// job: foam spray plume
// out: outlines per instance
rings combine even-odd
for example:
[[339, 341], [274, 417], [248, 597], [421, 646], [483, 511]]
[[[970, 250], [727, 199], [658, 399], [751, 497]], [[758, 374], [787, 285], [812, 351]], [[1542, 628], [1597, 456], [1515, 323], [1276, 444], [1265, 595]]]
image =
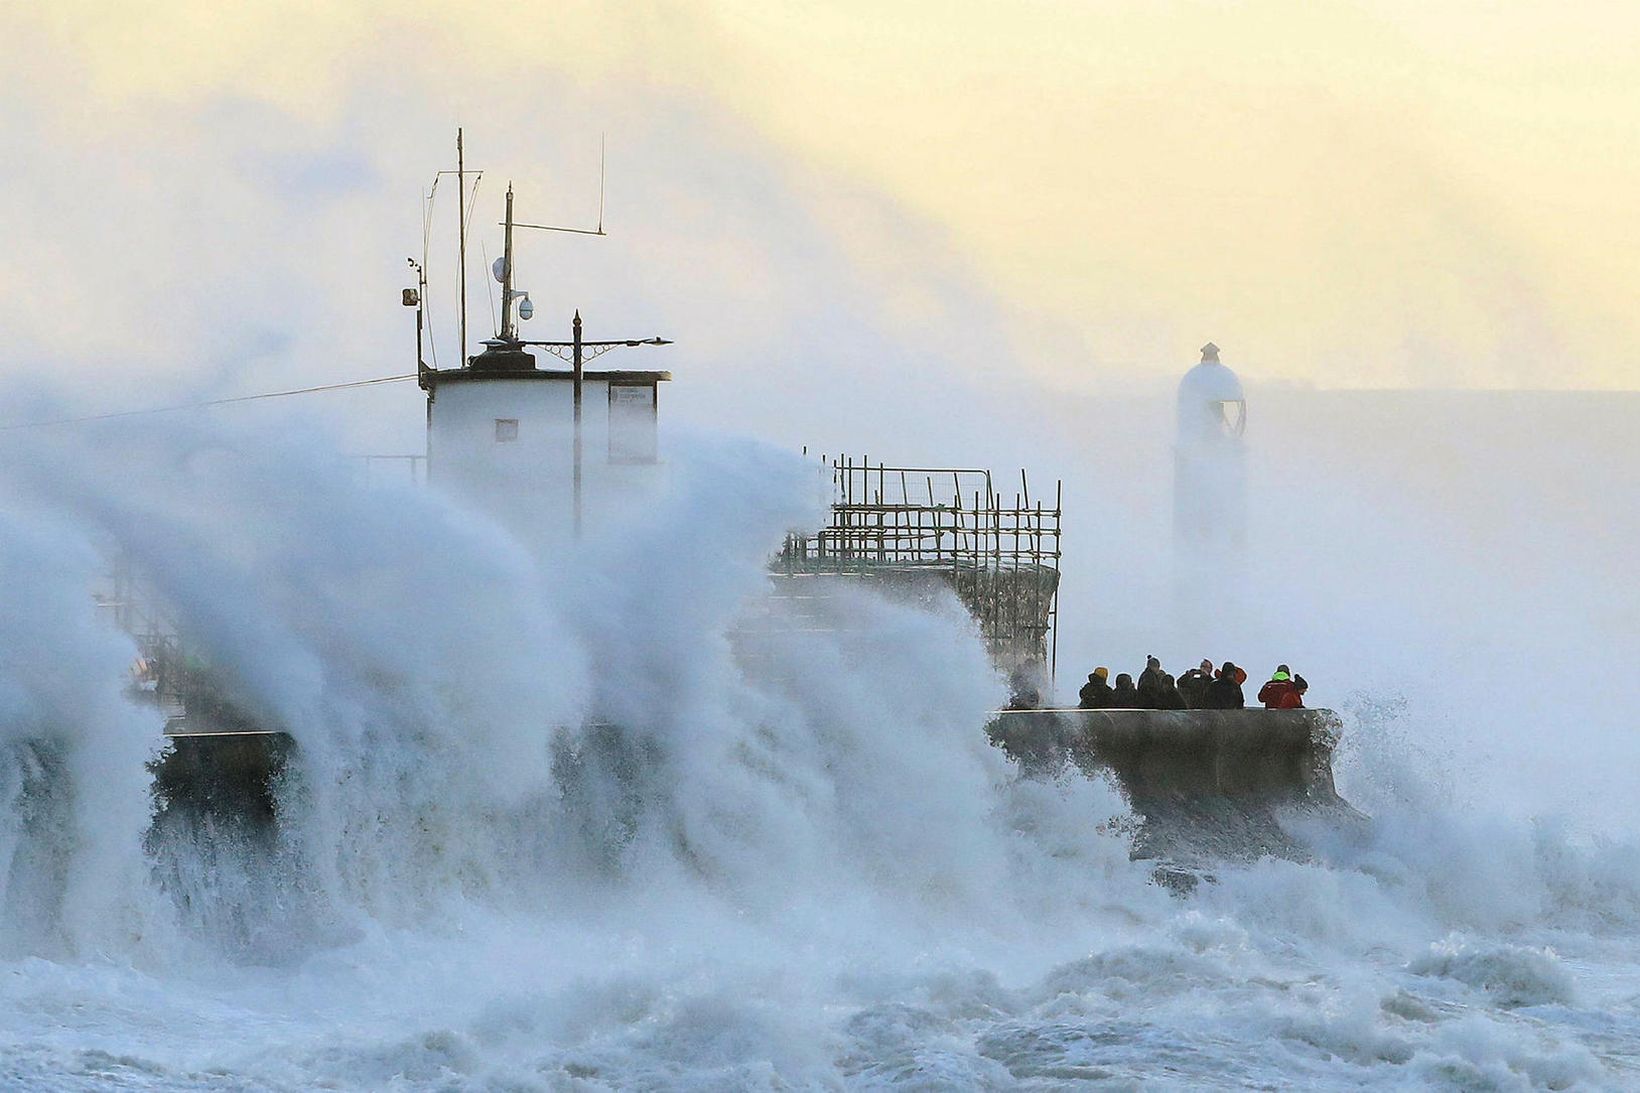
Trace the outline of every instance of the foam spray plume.
[[[1405, 1067], [1550, 1081], [1599, 1078], [1603, 1064], [1569, 1032], [1587, 986], [1541, 945], [1566, 914], [1525, 909], [1508, 924], [1489, 920], [1460, 892], [1423, 895], [1446, 862], [1423, 862], [1392, 841], [1320, 849], [1338, 864], [1236, 867], [1186, 902], [1157, 889], [1118, 831], [1122, 802], [1104, 782], [1021, 780], [982, 730], [1004, 691], [955, 601], [925, 611], [859, 593], [836, 600], [832, 627], [771, 626], [765, 564], [783, 533], [819, 519], [811, 470], [792, 457], [717, 437], [689, 438], [666, 496], [578, 549], [535, 558], [495, 525], [425, 490], [366, 483], [322, 442], [127, 423], [113, 429], [8, 440], [3, 499], [8, 586], [0, 711], [8, 760], [0, 879], [9, 975], [0, 993], [9, 1081], [171, 1087], [225, 1077], [270, 1086], [765, 1087], [846, 1082], [992, 1086], [1139, 1075], [1169, 1052], [1182, 1076], [1308, 1074], [1323, 1085]], [[97, 615], [91, 592], [115, 553], [140, 570], [245, 706], [296, 739], [295, 761], [278, 789], [279, 836], [271, 843], [209, 825], [153, 835], [143, 762], [162, 745], [158, 715], [123, 696], [133, 645]], [[1578, 906], [1620, 922], [1636, 905], [1627, 848], [1592, 856], [1545, 835], [1500, 848], [1520, 870], [1589, 876]], [[1551, 1031], [1535, 1044], [1515, 1035], [1520, 1008]]]
[[[539, 564], [497, 529], [423, 491], [360, 488], [352, 467], [262, 438], [124, 428], [89, 449], [73, 437], [49, 438], [50, 458], [14, 459], [6, 498], [15, 519], [58, 528], [77, 564], [38, 573], [42, 604], [6, 647], [52, 659], [65, 692], [101, 696], [91, 719], [75, 704], [49, 716], [104, 724], [62, 759], [79, 811], [90, 814], [107, 768], [125, 761], [125, 807], [77, 820], [110, 847], [73, 869], [144, 872], [143, 760], [160, 745], [157, 718], [118, 697], [133, 648], [92, 613], [99, 548], [115, 548], [151, 581], [186, 633], [259, 715], [293, 735], [301, 759], [282, 788], [280, 857], [239, 863], [245, 884], [225, 884], [226, 860], [168, 872], [194, 925], [226, 928], [208, 939], [230, 960], [267, 960], [293, 945], [549, 907], [567, 914], [605, 888], [645, 901], [674, 886], [735, 909], [811, 906], [851, 891], [868, 903], [896, 890], [889, 912], [919, 915], [1007, 891], [1016, 862], [1005, 819], [990, 814], [1009, 772], [979, 732], [999, 687], [956, 604], [933, 616], [866, 600], [848, 605], [871, 620], [856, 648], [813, 635], [765, 633], [753, 658], [738, 654], [731, 624], [763, 586], [766, 558], [785, 530], [816, 518], [808, 467], [758, 448], [695, 444], [671, 500], [583, 553]], [[11, 734], [51, 736], [22, 706], [65, 698], [29, 686], [28, 665], [14, 662]], [[163, 965], [178, 956], [135, 928], [122, 939], [71, 933], [69, 944], [114, 945]], [[18, 863], [49, 838], [20, 806], [7, 817]], [[603, 709], [619, 715], [628, 733], [614, 746], [583, 733]], [[1116, 806], [1106, 790], [1087, 787], [1074, 822], [1099, 821]], [[1116, 844], [1089, 850], [1112, 867], [1126, 866]], [[7, 911], [38, 897], [8, 886]], [[65, 885], [57, 902], [86, 907], [75, 886]], [[105, 884], [107, 892], [146, 894], [147, 885]], [[279, 921], [298, 902], [307, 921]], [[117, 476], [99, 453], [119, 450]], [[644, 564], [669, 543], [664, 567]], [[211, 906], [240, 895], [255, 906]], [[697, 539], [668, 522], [693, 522]]]

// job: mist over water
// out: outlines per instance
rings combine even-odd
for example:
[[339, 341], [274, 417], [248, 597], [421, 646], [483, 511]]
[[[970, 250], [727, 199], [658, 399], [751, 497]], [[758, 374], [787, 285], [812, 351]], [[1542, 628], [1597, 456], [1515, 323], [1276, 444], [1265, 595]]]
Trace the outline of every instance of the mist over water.
[[[821, 519], [810, 463], [756, 444], [696, 434], [672, 442], [669, 495], [573, 553], [535, 559], [497, 527], [431, 491], [363, 480], [326, 437], [147, 424], [6, 438], [0, 489], [0, 567], [11, 590], [0, 624], [0, 954], [0, 1045], [6, 1082], [72, 1088], [506, 1088], [1051, 1087], [1067, 1083], [1547, 1086], [1627, 1084], [1640, 1031], [1634, 976], [1640, 965], [1640, 848], [1629, 831], [1463, 807], [1431, 767], [1405, 692], [1364, 688], [1346, 704], [1353, 741], [1340, 783], [1376, 822], [1361, 838], [1311, 831], [1317, 862], [1228, 865], [1187, 899], [1166, 894], [1128, 854], [1120, 795], [1100, 781], [1022, 782], [981, 730], [1005, 692], [955, 601], [924, 610], [859, 593], [825, 605], [825, 625], [784, 626], [763, 567], [785, 531]], [[298, 741], [272, 843], [235, 830], [151, 831], [145, 762], [161, 745], [159, 717], [123, 697], [133, 646], [96, 611], [91, 594], [115, 551], [146, 573], [188, 634], [266, 720]], [[1356, 647], [1350, 655], [1381, 674], [1401, 661]]]

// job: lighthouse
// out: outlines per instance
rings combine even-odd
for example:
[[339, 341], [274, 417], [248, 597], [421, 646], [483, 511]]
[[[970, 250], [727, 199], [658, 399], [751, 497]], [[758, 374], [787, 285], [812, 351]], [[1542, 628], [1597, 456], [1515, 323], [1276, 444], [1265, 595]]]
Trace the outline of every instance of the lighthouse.
[[1231, 608], [1243, 576], [1246, 526], [1246, 478], [1244, 441], [1247, 402], [1239, 377], [1220, 360], [1220, 348], [1210, 342], [1201, 349], [1201, 360], [1182, 377], [1177, 391], [1174, 490], [1174, 556], [1176, 595], [1183, 614], [1192, 621], [1204, 621]]
[[[516, 319], [528, 319], [535, 311], [526, 292], [515, 289], [513, 273], [513, 192], [507, 190], [504, 251], [493, 270], [502, 287], [501, 328], [480, 352], [451, 369], [436, 369], [418, 361], [419, 384], [426, 393], [426, 464], [429, 484], [493, 517], [527, 547], [542, 552], [598, 532], [654, 494], [663, 484], [658, 432], [659, 386], [672, 378], [670, 372], [650, 370], [591, 370], [585, 364], [617, 348], [671, 344], [662, 338], [587, 340], [579, 312], [574, 313], [567, 340], [532, 340], [519, 337]], [[561, 360], [568, 367], [543, 367], [536, 353]], [[406, 292], [406, 302], [420, 304], [419, 293]]]

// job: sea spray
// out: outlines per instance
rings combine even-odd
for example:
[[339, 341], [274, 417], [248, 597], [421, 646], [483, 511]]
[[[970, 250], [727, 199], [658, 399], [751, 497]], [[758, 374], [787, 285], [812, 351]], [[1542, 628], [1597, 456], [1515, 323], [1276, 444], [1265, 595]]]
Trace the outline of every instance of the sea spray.
[[[780, 625], [765, 562], [786, 531], [821, 517], [811, 466], [773, 451], [701, 438], [686, 446], [671, 496], [573, 554], [533, 558], [488, 522], [430, 491], [364, 485], [354, 468], [315, 445], [201, 430], [119, 429], [119, 475], [110, 474], [109, 447], [58, 443], [52, 461], [18, 477], [19, 496], [113, 545], [170, 607], [176, 627], [249, 710], [297, 742], [290, 770], [279, 785], [279, 845], [246, 863], [233, 833], [206, 829], [191, 858], [162, 872], [187, 889], [192, 922], [215, 900], [233, 903], [221, 933], [266, 953], [271, 936], [255, 937], [258, 907], [269, 909], [274, 948], [289, 944], [292, 908], [308, 908], [316, 938], [384, 923], [404, 927], [458, 920], [468, 905], [545, 908], [579, 903], [598, 884], [676, 884], [737, 905], [773, 907], [849, 891], [884, 913], [945, 914], [959, 907], [1004, 921], [1018, 897], [1015, 872], [1040, 873], [1019, 840], [1034, 830], [1085, 830], [1092, 861], [1125, 868], [1125, 843], [1096, 833], [1121, 802], [1103, 785], [1013, 790], [1017, 775], [979, 730], [1002, 693], [967, 617], [952, 598], [928, 611], [843, 587], [828, 598], [831, 626], [815, 631]], [[1081, 907], [1098, 901], [1094, 874], [1073, 886], [1045, 885], [1046, 904]], [[1051, 800], [1071, 800], [1074, 822], [1045, 819]], [[752, 640], [747, 617], [777, 622]]]
[[[1050, 1085], [1077, 1079], [1140, 1084], [1165, 1071], [1181, 1081], [1352, 1087], [1363, 1082], [1622, 1083], [1622, 1046], [1640, 1041], [1621, 973], [1640, 965], [1632, 945], [1634, 849], [1468, 815], [1410, 769], [1370, 803], [1379, 823], [1361, 840], [1315, 844], [1319, 862], [1228, 865], [1186, 900], [1159, 890], [1108, 823], [1122, 802], [1102, 781], [1023, 781], [981, 731], [1002, 690], [957, 604], [902, 605], [854, 588], [829, 594], [817, 620], [770, 596], [763, 562], [788, 524], [813, 517], [813, 491], [798, 460], [704, 440], [680, 449], [672, 497], [576, 552], [532, 558], [492, 525], [431, 492], [365, 485], [322, 444], [207, 430], [143, 427], [91, 447], [65, 437], [4, 472], [5, 542], [49, 610], [11, 612], [7, 692], [45, 696], [104, 750], [136, 792], [76, 799], [80, 837], [47, 842], [69, 873], [101, 881], [68, 931], [6, 934], [12, 959], [0, 984], [5, 1080], [78, 1086], [454, 1087], [703, 1088], [863, 1084]], [[145, 847], [145, 758], [158, 743], [156, 714], [122, 698], [132, 646], [96, 616], [88, 589], [115, 551], [140, 566], [188, 636], [248, 707], [297, 739], [297, 762], [279, 790], [278, 845], [260, 848], [204, 826], [175, 844]], [[1499, 1005], [1490, 956], [1440, 965], [1431, 947], [1461, 936], [1464, 953], [1557, 952], [1545, 993]], [[1406, 728], [1390, 710], [1382, 741]]]
[[0, 949], [13, 956], [33, 953], [72, 956], [97, 951], [134, 952], [152, 925], [141, 844], [151, 816], [147, 764], [160, 746], [160, 720], [155, 711], [134, 707], [122, 694], [135, 649], [91, 599], [99, 559], [88, 540], [68, 526], [38, 516], [0, 512], [0, 583], [7, 591], [0, 617]]

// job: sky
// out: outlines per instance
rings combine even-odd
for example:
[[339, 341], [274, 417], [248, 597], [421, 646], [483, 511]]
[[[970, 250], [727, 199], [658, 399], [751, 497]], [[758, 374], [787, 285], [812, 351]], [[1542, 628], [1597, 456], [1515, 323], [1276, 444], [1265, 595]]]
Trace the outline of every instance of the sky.
[[[0, 147], [9, 166], [0, 189], [0, 321], [4, 372], [42, 367], [73, 397], [130, 400], [162, 384], [231, 394], [286, 379], [356, 378], [402, 362], [405, 321], [390, 305], [421, 242], [418, 201], [462, 124], [484, 180], [479, 191], [480, 272], [508, 177], [528, 218], [582, 222], [596, 218], [598, 140], [609, 142], [608, 246], [535, 236], [519, 266], [550, 286], [548, 316], [573, 303], [658, 326], [692, 348], [676, 353], [730, 398], [772, 359], [858, 369], [889, 384], [929, 378], [919, 352], [880, 352], [873, 339], [923, 351], [965, 382], [1007, 371], [1044, 390], [1086, 396], [1120, 383], [1171, 382], [1209, 338], [1254, 382], [1341, 388], [1634, 389], [1639, 282], [1640, 8], [1618, 3], [1099, 3], [557, 4], [81, 2], [6, 6], [0, 46]], [[448, 240], [433, 232], [435, 291], [449, 288]], [[454, 222], [446, 183], [438, 225]]]

